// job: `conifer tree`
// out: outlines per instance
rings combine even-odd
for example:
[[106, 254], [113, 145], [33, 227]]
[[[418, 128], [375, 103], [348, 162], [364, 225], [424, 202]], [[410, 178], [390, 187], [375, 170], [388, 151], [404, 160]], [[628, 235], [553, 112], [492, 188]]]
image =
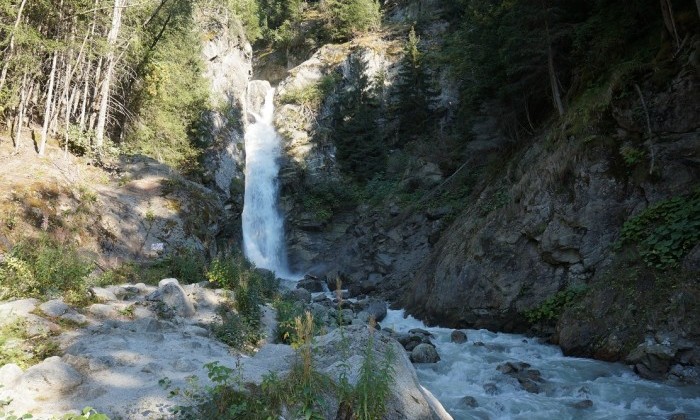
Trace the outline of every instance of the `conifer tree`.
[[349, 80], [346, 87], [340, 96], [335, 114], [336, 116], [334, 139], [337, 150], [337, 157], [344, 172], [357, 180], [364, 181], [371, 179], [384, 170], [386, 162], [386, 149], [382, 143], [377, 122], [379, 115], [379, 103], [376, 86], [367, 76], [366, 63], [359, 57], [352, 55], [349, 62], [350, 68], [349, 74], [353, 75], [353, 80]]
[[399, 135], [401, 144], [407, 142], [411, 137], [425, 133], [431, 119], [430, 104], [434, 93], [430, 86], [430, 79], [425, 69], [424, 56], [419, 47], [420, 40], [412, 26], [404, 47], [404, 56], [398, 78], [396, 88], [398, 92], [399, 101], [394, 110], [399, 119]]

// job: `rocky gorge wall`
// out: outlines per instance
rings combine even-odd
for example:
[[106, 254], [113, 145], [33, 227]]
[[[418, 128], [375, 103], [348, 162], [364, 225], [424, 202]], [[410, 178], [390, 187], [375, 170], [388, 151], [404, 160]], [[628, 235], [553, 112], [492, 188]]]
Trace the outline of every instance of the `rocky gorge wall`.
[[[647, 76], [639, 86], [644, 106], [630, 84], [627, 95], [617, 91], [609, 105], [609, 113], [583, 123], [585, 129], [564, 135], [558, 127], [519, 143], [502, 133], [497, 109], [485, 103], [480, 114], [474, 116], [470, 138], [465, 147], [463, 165], [447, 178], [433, 162], [417, 159], [407, 164], [396, 187], [383, 202], [340, 207], [326, 220], [300, 206], [298, 198], [305, 193], [304, 183], [340, 178], [332, 136], [323, 132], [334, 99], [332, 95], [316, 110], [297, 104], [280, 104], [276, 123], [286, 140], [287, 159], [281, 173], [282, 207], [287, 217], [287, 234], [290, 257], [297, 269], [332, 279], [339, 276], [355, 293], [377, 293], [408, 308], [411, 313], [433, 324], [517, 332], [530, 331], [548, 337], [570, 354], [613, 360], [624, 359], [640, 342], [657, 340], [653, 334], [675, 337], [670, 360], [691, 363], [686, 348], [698, 346], [697, 319], [697, 284], [687, 279], [697, 278], [697, 246], [685, 256], [681, 269], [654, 275], [672, 277], [671, 284], [641, 286], [644, 268], [629, 266], [629, 285], [621, 286], [609, 280], [620, 268], [621, 253], [613, 252], [624, 222], [658, 202], [693, 192], [700, 180], [698, 128], [700, 117], [696, 54], [666, 83], [660, 84]], [[292, 70], [280, 87], [280, 97], [287, 90], [311, 85], [336, 72], [341, 82], [353, 79], [345, 70], [352, 54], [367, 63], [369, 77], [383, 70], [388, 86], [398, 70], [401, 53], [384, 41], [372, 44], [326, 45], [308, 61]], [[552, 322], [534, 323], [528, 316], [557, 296], [565, 296], [574, 295]], [[459, 204], [441, 205], [439, 193], [464, 187], [470, 192]], [[455, 99], [448, 79], [438, 91], [446, 109]], [[391, 195], [401, 191], [420, 192], [409, 206]], [[384, 126], [391, 130], [396, 122], [390, 120]]]

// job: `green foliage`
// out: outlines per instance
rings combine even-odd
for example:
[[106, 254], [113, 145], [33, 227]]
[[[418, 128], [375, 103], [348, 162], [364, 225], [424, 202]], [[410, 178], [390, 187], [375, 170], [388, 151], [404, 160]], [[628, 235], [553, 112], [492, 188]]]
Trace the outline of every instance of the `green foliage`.
[[19, 319], [0, 326], [0, 366], [10, 363], [14, 363], [24, 369], [58, 353], [59, 347], [49, 333], [41, 333], [30, 337], [27, 331], [27, 325], [25, 321]]
[[627, 220], [623, 225], [618, 248], [624, 245], [631, 245], [635, 246], [644, 262], [650, 267], [661, 269], [672, 267], [677, 267], [686, 253], [700, 242], [700, 189], [688, 195], [675, 197], [657, 203], [649, 207], [638, 215]]
[[349, 40], [352, 36], [378, 28], [381, 22], [381, 10], [378, 0], [327, 0], [323, 3], [326, 10], [327, 25], [329, 28], [334, 40]]
[[85, 407], [80, 414], [67, 414], [60, 417], [59, 420], [80, 420], [84, 419], [99, 420], [111, 420], [108, 416], [104, 414], [99, 412], [91, 407]]
[[206, 276], [209, 281], [222, 288], [229, 290], [235, 290], [238, 288], [242, 270], [247, 269], [247, 264], [242, 254], [238, 253], [231, 255], [224, 255], [214, 258], [209, 265], [206, 271]]
[[239, 252], [232, 255], [222, 255], [214, 259], [206, 270], [206, 275], [209, 281], [232, 292], [234, 299], [230, 304], [222, 305], [219, 311], [222, 321], [214, 325], [213, 330], [218, 339], [234, 348], [243, 348], [248, 345], [255, 345], [261, 338], [260, 327], [261, 305], [270, 300], [277, 294], [279, 284], [273, 273], [254, 269]]
[[424, 54], [420, 51], [419, 46], [420, 39], [416, 34], [414, 26], [412, 27], [404, 46], [404, 54], [395, 87], [399, 98], [393, 110], [399, 120], [399, 142], [402, 146], [410, 139], [425, 133], [432, 116], [430, 110], [431, 97], [436, 95], [430, 85], [430, 80], [426, 71]]
[[92, 268], [92, 264], [79, 255], [75, 247], [69, 243], [60, 243], [45, 234], [38, 239], [28, 238], [15, 245], [0, 263], [0, 300], [12, 298], [30, 297], [45, 298], [64, 294], [68, 297], [84, 295], [86, 287], [86, 279]]
[[355, 405], [354, 412], [355, 418], [362, 420], [370, 420], [382, 418], [386, 412], [386, 403], [391, 391], [391, 386], [394, 380], [393, 361], [395, 356], [387, 346], [383, 361], [376, 360], [374, 344], [374, 325], [370, 322], [370, 329], [368, 341], [365, 351], [363, 362], [360, 368], [358, 381], [355, 387], [354, 393]]
[[[140, 89], [134, 92], [131, 107], [136, 110], [138, 118], [127, 133], [127, 150], [133, 153], [142, 153], [184, 170], [194, 170], [202, 146], [199, 142], [206, 127], [203, 122], [203, 113], [210, 108], [208, 86], [203, 76], [204, 70], [200, 49], [200, 42], [195, 33], [191, 2], [180, 2], [168, 3], [168, 14], [163, 14], [163, 19], [168, 19], [169, 30], [161, 34], [157, 32], [151, 34], [153, 42], [139, 65], [139, 74], [143, 79]], [[153, 24], [153, 31], [159, 31], [161, 26]]]
[[337, 75], [334, 73], [322, 77], [318, 82], [309, 86], [296, 89], [291, 89], [285, 92], [280, 98], [281, 103], [286, 104], [298, 104], [312, 111], [317, 111], [320, 107], [328, 95], [333, 92], [339, 80]]
[[536, 307], [524, 313], [528, 321], [533, 324], [541, 322], [550, 323], [557, 321], [565, 309], [580, 299], [588, 290], [584, 285], [579, 287], [571, 287], [565, 290], [559, 292], [551, 296]]
[[214, 324], [212, 328], [214, 334], [217, 339], [230, 346], [237, 349], [243, 349], [247, 346], [256, 344], [260, 340], [259, 319], [249, 320], [230, 309], [233, 309], [225, 305], [218, 310], [223, 321]]
[[[542, 2], [501, 0], [490, 2], [461, 0], [452, 18], [460, 28], [451, 35], [443, 59], [452, 65], [461, 84], [462, 103], [461, 112], [466, 118], [485, 101], [496, 101], [505, 111], [501, 117], [515, 126], [526, 127], [544, 122], [554, 108], [552, 97], [552, 79], [566, 92], [564, 103], [591, 89], [598, 89], [620, 65], [630, 62], [649, 63], [662, 46], [659, 35], [662, 24], [662, 14], [657, 3], [646, 0], [635, 0], [630, 3], [622, 3], [610, 0], [598, 0], [587, 2], [573, 2], [562, 0]], [[682, 5], [673, 5], [678, 15], [692, 6], [689, 1]]]
[[620, 149], [620, 154], [624, 160], [625, 164], [631, 167], [636, 165], [642, 161], [646, 157], [646, 153], [644, 150], [634, 147], [630, 145], [623, 145]]
[[169, 255], [164, 262], [169, 270], [169, 276], [176, 278], [183, 284], [188, 284], [200, 282], [205, 279], [205, 272], [206, 262], [202, 253], [191, 248], [182, 248]]
[[305, 308], [304, 304], [293, 298], [283, 296], [275, 300], [273, 304], [277, 312], [277, 327], [276, 332], [277, 340], [288, 345], [299, 340], [296, 334], [295, 319], [303, 316]]
[[348, 183], [333, 179], [314, 182], [303, 182], [303, 192], [300, 196], [301, 203], [304, 211], [313, 214], [316, 220], [321, 223], [326, 223], [340, 210], [351, 208], [357, 204], [359, 198], [354, 188], [348, 186]]
[[350, 74], [355, 75], [354, 80], [349, 80], [347, 86], [340, 92], [337, 106], [334, 112], [334, 125], [333, 140], [337, 149], [337, 158], [342, 170], [349, 176], [361, 182], [365, 182], [386, 170], [387, 148], [381, 137], [378, 122], [380, 104], [378, 86], [366, 76], [367, 64], [360, 58], [351, 56], [349, 64], [352, 68]]

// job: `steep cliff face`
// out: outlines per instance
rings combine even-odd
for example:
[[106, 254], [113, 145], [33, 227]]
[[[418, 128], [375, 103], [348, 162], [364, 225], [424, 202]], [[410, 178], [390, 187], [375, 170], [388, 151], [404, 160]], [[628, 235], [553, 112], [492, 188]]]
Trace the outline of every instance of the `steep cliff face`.
[[[624, 262], [625, 249], [614, 252], [624, 223], [656, 203], [674, 197], [685, 197], [700, 185], [700, 91], [694, 63], [687, 64], [677, 76], [661, 87], [648, 80], [627, 91], [640, 94], [617, 94], [610, 104], [610, 112], [596, 125], [593, 121], [586, 137], [551, 133], [538, 137], [526, 147], [517, 147], [504, 166], [502, 150], [492, 166], [491, 178], [483, 180], [405, 290], [404, 302], [410, 312], [434, 324], [524, 332], [540, 310], [556, 306], [551, 297], [571, 291], [571, 297], [552, 337], [568, 353], [617, 360], [624, 357], [649, 334], [671, 331], [677, 341], [681, 336], [697, 344], [699, 319], [696, 251], [687, 252], [681, 268], [655, 272], [639, 263]], [[699, 213], [690, 203], [683, 223], [696, 223]]]
[[252, 75], [252, 47], [245, 37], [244, 31], [239, 27], [230, 27], [219, 17], [200, 13], [197, 19], [198, 25], [207, 38], [203, 39], [202, 51], [206, 65], [205, 76], [210, 84], [210, 99], [214, 109], [208, 117], [210, 124], [211, 146], [205, 155], [206, 181], [216, 187], [230, 201], [229, 208], [238, 213], [242, 209], [243, 177], [245, 160], [244, 147], [244, 132], [247, 121], [246, 116], [247, 88]]

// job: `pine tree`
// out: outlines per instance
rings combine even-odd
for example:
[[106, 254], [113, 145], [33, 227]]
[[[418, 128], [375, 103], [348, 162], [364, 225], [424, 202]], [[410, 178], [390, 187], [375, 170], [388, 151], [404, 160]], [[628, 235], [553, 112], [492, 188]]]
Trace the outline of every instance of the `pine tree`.
[[335, 114], [335, 123], [334, 140], [337, 150], [337, 158], [344, 172], [357, 180], [364, 181], [371, 179], [384, 170], [386, 163], [386, 147], [382, 143], [377, 122], [379, 115], [379, 104], [377, 88], [368, 77], [366, 65], [360, 58], [351, 56], [349, 64], [351, 68], [349, 73], [353, 76], [353, 80], [347, 81], [347, 86], [340, 96]]
[[419, 47], [420, 38], [416, 35], [415, 29], [411, 27], [404, 49], [404, 56], [401, 65], [396, 86], [398, 93], [399, 101], [394, 110], [399, 120], [399, 131], [400, 143], [405, 143], [411, 138], [425, 133], [432, 118], [430, 110], [431, 98], [434, 94], [430, 84], [430, 79], [425, 69], [424, 56]]

